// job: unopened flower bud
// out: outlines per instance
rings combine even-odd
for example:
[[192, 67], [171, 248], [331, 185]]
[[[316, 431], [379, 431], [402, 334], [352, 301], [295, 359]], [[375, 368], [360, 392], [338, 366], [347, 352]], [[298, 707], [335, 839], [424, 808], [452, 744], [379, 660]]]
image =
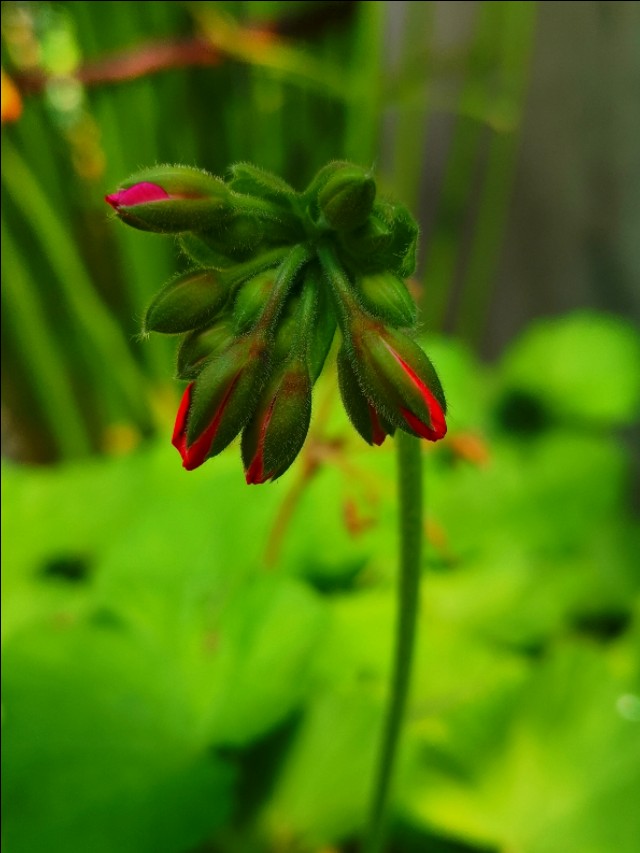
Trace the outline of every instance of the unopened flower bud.
[[270, 268], [254, 276], [242, 284], [236, 295], [233, 310], [233, 316], [234, 326], [237, 334], [241, 334], [251, 329], [259, 317], [272, 290], [277, 273], [277, 268]]
[[385, 219], [391, 229], [393, 237], [385, 255], [389, 260], [388, 268], [393, 270], [404, 280], [415, 273], [419, 232], [418, 225], [404, 204], [395, 204], [385, 203], [381, 207]]
[[339, 385], [343, 405], [352, 424], [361, 437], [370, 445], [382, 445], [387, 435], [393, 435], [395, 429], [376, 409], [363, 392], [344, 349], [339, 352], [337, 360]]
[[385, 266], [384, 262], [393, 238], [393, 233], [390, 227], [381, 219], [372, 214], [363, 225], [351, 232], [344, 233], [341, 237], [341, 243], [348, 256], [354, 259], [357, 265], [367, 268]]
[[229, 191], [224, 182], [202, 171], [186, 167], [158, 167], [137, 173], [123, 183], [122, 187], [105, 198], [124, 222], [138, 229], [164, 233], [175, 233], [210, 228], [213, 221], [223, 221], [228, 203]]
[[356, 286], [362, 303], [368, 312], [394, 327], [409, 327], [414, 325], [417, 319], [417, 311], [415, 303], [408, 290], [403, 280], [393, 273], [387, 271], [356, 276]]
[[372, 321], [361, 320], [352, 327], [351, 345], [349, 354], [352, 366], [368, 399], [372, 401], [376, 409], [391, 423], [408, 432], [433, 441], [443, 438], [447, 430], [445, 418], [446, 403], [442, 387], [433, 365], [418, 345], [408, 337]]
[[168, 334], [174, 334], [192, 331], [210, 323], [224, 306], [228, 298], [229, 290], [228, 285], [219, 273], [211, 270], [195, 270], [179, 276], [170, 282], [157, 294], [147, 310], [144, 321], [144, 331], [153, 331]]
[[262, 393], [255, 411], [250, 421], [243, 431], [241, 448], [247, 484], [259, 484], [279, 478], [291, 465], [303, 446], [309, 427], [311, 412], [311, 397], [312, 383], [304, 358], [295, 358], [279, 369]]
[[321, 188], [318, 195], [318, 202], [320, 210], [328, 224], [333, 228], [339, 230], [352, 230], [364, 224], [371, 212], [375, 197], [376, 189], [375, 182], [369, 173], [358, 165], [345, 164], [334, 173]]
[[202, 464], [206, 459], [219, 453], [234, 439], [250, 418], [255, 408], [257, 396], [268, 373], [270, 358], [270, 342], [266, 336], [253, 335], [239, 338], [218, 356], [207, 362], [193, 383], [187, 387], [178, 413], [172, 442], [181, 454], [184, 468], [191, 470]]
[[272, 173], [248, 163], [242, 163], [233, 164], [229, 170], [230, 175], [229, 186], [234, 192], [261, 197], [288, 207], [291, 199], [297, 195], [294, 189], [282, 179]]
[[275, 341], [273, 351], [274, 362], [277, 363], [287, 359], [298, 336], [298, 320], [296, 315], [297, 299], [290, 299], [283, 315], [280, 319], [275, 334]]
[[317, 294], [317, 302], [311, 340], [308, 352], [308, 359], [312, 380], [316, 381], [320, 374], [330, 350], [335, 334], [337, 323], [330, 295], [322, 280], [322, 275], [317, 264], [311, 264], [303, 282], [303, 293], [312, 286]]
[[194, 331], [185, 337], [178, 351], [176, 371], [177, 377], [181, 379], [193, 379], [200, 371], [206, 362], [231, 345], [235, 338], [233, 326], [228, 316], [224, 316], [208, 327]]

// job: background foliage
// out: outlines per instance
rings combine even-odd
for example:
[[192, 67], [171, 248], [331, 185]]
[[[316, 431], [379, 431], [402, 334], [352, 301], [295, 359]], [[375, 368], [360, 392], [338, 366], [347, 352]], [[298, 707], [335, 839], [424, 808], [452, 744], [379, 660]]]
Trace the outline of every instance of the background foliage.
[[[420, 212], [424, 240], [415, 290], [424, 312], [425, 346], [437, 365], [451, 402], [450, 437], [424, 449], [428, 506], [419, 648], [406, 739], [399, 772], [390, 850], [444, 853], [635, 853], [638, 837], [640, 540], [633, 498], [632, 464], [640, 390], [638, 335], [630, 317], [637, 302], [638, 257], [629, 235], [640, 217], [628, 202], [638, 170], [616, 185], [634, 127], [610, 106], [611, 139], [586, 158], [589, 134], [565, 162], [568, 184], [525, 182], [535, 130], [531, 115], [553, 48], [550, 3], [201, 3], [4, 3], [3, 10], [2, 305], [4, 472], [4, 698], [5, 838], [8, 851], [226, 853], [350, 850], [362, 830], [387, 684], [394, 613], [395, 507], [392, 447], [371, 450], [348, 428], [330, 372], [320, 383], [309, 445], [290, 474], [275, 486], [248, 490], [233, 452], [187, 475], [166, 440], [177, 400], [171, 340], [138, 338], [139, 318], [152, 295], [181, 263], [172, 242], [109, 222], [102, 197], [132, 170], [156, 162], [186, 162], [221, 174], [230, 162], [246, 159], [276, 171], [299, 188], [329, 159], [344, 157], [376, 165], [380, 186]], [[576, 54], [590, 37], [623, 68], [638, 4], [578, 3]], [[545, 219], [593, 205], [574, 164], [595, 161], [607, 155], [594, 179], [611, 217], [572, 255], [570, 228], [544, 243]], [[626, 312], [625, 319], [587, 309], [524, 324], [528, 313], [551, 313], [581, 303]], [[560, 270], [579, 285], [552, 293], [547, 281]], [[537, 246], [518, 267], [516, 248]]]

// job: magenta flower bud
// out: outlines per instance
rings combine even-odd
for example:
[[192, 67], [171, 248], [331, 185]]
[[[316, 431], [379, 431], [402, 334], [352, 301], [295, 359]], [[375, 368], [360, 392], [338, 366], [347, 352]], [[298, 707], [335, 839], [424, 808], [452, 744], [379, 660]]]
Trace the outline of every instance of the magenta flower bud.
[[432, 441], [442, 439], [447, 431], [445, 418], [446, 403], [441, 384], [433, 366], [419, 346], [408, 337], [369, 320], [362, 320], [353, 324], [350, 351], [352, 365], [365, 395], [388, 421], [405, 431]]
[[120, 189], [104, 197], [122, 221], [138, 229], [163, 233], [205, 230], [225, 220], [228, 211], [229, 191], [224, 182], [200, 170], [184, 167], [160, 167], [140, 172], [125, 181]]
[[254, 411], [257, 397], [267, 375], [269, 366], [269, 341], [266, 336], [256, 335], [239, 338], [223, 352], [206, 364], [194, 382], [188, 386], [182, 398], [175, 425], [172, 442], [182, 456], [183, 465], [188, 471], [198, 467], [208, 458], [221, 452], [242, 429]]
[[359, 384], [344, 348], [339, 351], [337, 361], [339, 385], [342, 401], [350, 421], [358, 433], [368, 444], [380, 446], [384, 441], [387, 435], [393, 435], [396, 429], [377, 410], [372, 402], [366, 397]]
[[254, 414], [243, 432], [241, 449], [247, 484], [260, 484], [279, 478], [290, 467], [304, 444], [310, 423], [312, 383], [304, 358], [296, 358], [285, 365], [268, 384], [261, 396]]

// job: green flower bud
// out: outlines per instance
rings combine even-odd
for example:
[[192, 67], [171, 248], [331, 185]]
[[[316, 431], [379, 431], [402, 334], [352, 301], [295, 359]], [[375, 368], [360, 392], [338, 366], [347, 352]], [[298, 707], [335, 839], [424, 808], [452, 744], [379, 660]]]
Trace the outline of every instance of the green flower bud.
[[[274, 349], [274, 363], [278, 363], [296, 358], [304, 358], [310, 365], [316, 328], [319, 294], [318, 281], [311, 267], [311, 274], [307, 269], [300, 282], [295, 287], [294, 292], [289, 294], [285, 303], [282, 314], [277, 325]], [[319, 353], [313, 353], [315, 359], [319, 358]]]
[[292, 199], [297, 196], [295, 190], [279, 177], [267, 171], [248, 163], [236, 163], [229, 168], [230, 178], [228, 185], [234, 192], [261, 197], [282, 205], [289, 207]]
[[298, 336], [298, 319], [296, 310], [299, 300], [295, 298], [290, 298], [288, 302], [282, 317], [280, 319], [275, 335], [275, 341], [273, 351], [273, 355], [274, 363], [279, 363], [287, 359]]
[[303, 291], [314, 284], [317, 295], [317, 304], [315, 321], [313, 325], [312, 337], [308, 353], [309, 368], [314, 383], [321, 373], [332, 344], [335, 334], [337, 322], [330, 295], [324, 283], [318, 266], [314, 264], [310, 266], [310, 274], [303, 284]]
[[341, 235], [341, 244], [349, 256], [356, 260], [357, 265], [363, 263], [368, 268], [372, 266], [380, 266], [380, 259], [381, 255], [385, 256], [393, 239], [393, 234], [390, 224], [372, 214], [363, 225], [351, 232]]
[[394, 273], [385, 271], [356, 276], [356, 287], [362, 303], [368, 312], [391, 325], [398, 327], [409, 327], [414, 325], [417, 319], [417, 308], [404, 282]]
[[176, 374], [179, 379], [193, 379], [199, 372], [208, 360], [219, 354], [235, 340], [233, 326], [228, 316], [224, 316], [208, 327], [194, 331], [185, 337], [178, 350]]
[[247, 484], [259, 484], [279, 478], [292, 464], [304, 444], [310, 423], [312, 382], [304, 359], [299, 357], [287, 362], [280, 368], [262, 393], [253, 416], [243, 431], [241, 448]]
[[153, 331], [168, 334], [182, 333], [207, 325], [223, 308], [228, 298], [229, 288], [219, 272], [208, 270], [195, 270], [181, 275], [169, 282], [155, 297], [147, 310], [144, 321], [145, 332]]
[[393, 236], [385, 256], [388, 260], [387, 267], [395, 272], [404, 280], [415, 273], [419, 232], [418, 225], [406, 207], [401, 204], [384, 203], [382, 209], [383, 217], [389, 226]]
[[376, 409], [363, 393], [344, 348], [338, 354], [337, 362], [339, 385], [342, 401], [348, 416], [355, 429], [366, 442], [371, 445], [382, 445], [387, 435], [394, 435], [395, 429]]
[[336, 171], [327, 181], [318, 193], [318, 201], [320, 210], [328, 224], [336, 230], [352, 230], [364, 224], [372, 210], [376, 192], [375, 182], [369, 173], [360, 167], [355, 165], [345, 164], [341, 169]]
[[442, 387], [433, 365], [419, 346], [408, 337], [364, 317], [352, 318], [348, 348], [350, 362], [365, 396], [388, 421], [407, 432], [435, 441], [443, 438], [447, 430], [445, 419], [446, 403]]
[[243, 283], [236, 296], [233, 311], [233, 322], [237, 335], [241, 334], [252, 328], [260, 316], [274, 284], [277, 274], [277, 268], [270, 268], [254, 276]]
[[309, 185], [303, 194], [303, 198], [308, 202], [316, 200], [320, 192], [329, 180], [345, 168], [351, 166], [348, 161], [335, 160], [328, 163], [318, 171]]

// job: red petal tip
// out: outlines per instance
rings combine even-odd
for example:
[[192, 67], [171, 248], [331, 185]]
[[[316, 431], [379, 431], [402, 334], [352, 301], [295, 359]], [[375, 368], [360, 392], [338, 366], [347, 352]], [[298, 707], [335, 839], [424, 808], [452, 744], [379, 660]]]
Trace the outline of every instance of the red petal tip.
[[376, 409], [370, 404], [368, 404], [369, 413], [372, 427], [372, 435], [371, 440], [374, 445], [379, 446], [383, 444], [387, 434], [381, 424]]
[[262, 454], [259, 451], [255, 456], [246, 470], [245, 477], [247, 485], [262, 484], [269, 478], [264, 473]]
[[433, 429], [421, 421], [413, 413], [406, 409], [401, 409], [402, 416], [413, 431], [423, 438], [434, 442], [443, 438], [447, 432], [447, 426], [442, 413], [438, 406], [439, 412], [439, 418], [431, 407], [430, 412], [433, 425]]
[[186, 388], [181, 399], [177, 414], [171, 441], [172, 444], [180, 453], [184, 463], [187, 454], [186, 439], [186, 430], [188, 413], [190, 405], [193, 383], [190, 383]]
[[407, 423], [418, 435], [431, 441], [436, 441], [441, 439], [446, 435], [447, 427], [444, 413], [440, 404], [431, 391], [414, 371], [388, 343], [384, 342], [386, 347], [397, 361], [419, 391], [429, 412], [431, 426], [426, 425], [415, 415], [407, 409], [401, 409], [401, 413]]

